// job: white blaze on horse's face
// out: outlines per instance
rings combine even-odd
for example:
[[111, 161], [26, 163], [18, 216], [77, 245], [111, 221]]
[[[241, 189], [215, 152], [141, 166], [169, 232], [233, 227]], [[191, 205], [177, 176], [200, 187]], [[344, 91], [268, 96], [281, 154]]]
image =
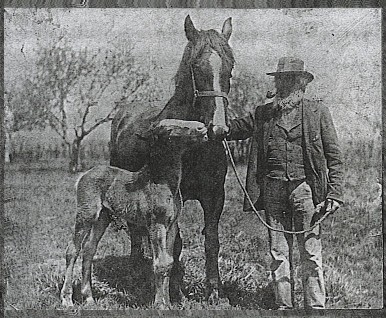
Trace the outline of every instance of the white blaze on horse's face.
[[[214, 77], [213, 82], [213, 86], [214, 91], [221, 92], [220, 78], [222, 67], [222, 60], [217, 53], [213, 51], [209, 59], [209, 62], [212, 68]], [[213, 119], [213, 126], [225, 126], [226, 121], [225, 114], [225, 108], [226, 106], [223, 97], [215, 97], [215, 105], [216, 105], [214, 114]]]

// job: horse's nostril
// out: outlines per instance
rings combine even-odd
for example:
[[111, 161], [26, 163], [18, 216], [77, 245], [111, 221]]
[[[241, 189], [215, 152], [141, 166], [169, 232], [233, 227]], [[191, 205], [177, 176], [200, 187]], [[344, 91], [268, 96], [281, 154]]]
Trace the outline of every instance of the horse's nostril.
[[205, 142], [209, 140], [207, 139], [209, 139], [207, 134], [205, 134], [203, 138], [204, 143]]

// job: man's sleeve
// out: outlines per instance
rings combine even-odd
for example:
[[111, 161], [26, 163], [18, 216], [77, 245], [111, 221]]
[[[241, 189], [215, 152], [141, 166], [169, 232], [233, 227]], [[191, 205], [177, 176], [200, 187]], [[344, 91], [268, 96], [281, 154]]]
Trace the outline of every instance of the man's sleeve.
[[229, 123], [229, 128], [230, 128], [227, 136], [227, 140], [241, 140], [246, 139], [252, 136], [254, 128], [254, 122], [255, 120], [253, 112], [249, 112], [246, 116], [234, 119], [231, 119]]
[[342, 185], [343, 181], [343, 170], [342, 155], [337, 136], [335, 128], [333, 122], [332, 117], [327, 107], [322, 107], [321, 112], [321, 134], [323, 145], [325, 157], [327, 161], [328, 174], [327, 187], [327, 199], [332, 199], [337, 201], [343, 203]]

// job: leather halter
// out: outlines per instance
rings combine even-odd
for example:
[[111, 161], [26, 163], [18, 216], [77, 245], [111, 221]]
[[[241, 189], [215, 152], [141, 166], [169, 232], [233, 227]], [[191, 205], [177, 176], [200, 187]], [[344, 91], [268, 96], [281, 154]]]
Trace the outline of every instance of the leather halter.
[[199, 91], [196, 86], [193, 68], [191, 64], [190, 67], [192, 79], [193, 91], [194, 95], [193, 102], [193, 108], [195, 104], [197, 98], [202, 97], [221, 97], [226, 99], [229, 104], [229, 101], [227, 93], [220, 91], [213, 90], [209, 91], [203, 90], [205, 91]]

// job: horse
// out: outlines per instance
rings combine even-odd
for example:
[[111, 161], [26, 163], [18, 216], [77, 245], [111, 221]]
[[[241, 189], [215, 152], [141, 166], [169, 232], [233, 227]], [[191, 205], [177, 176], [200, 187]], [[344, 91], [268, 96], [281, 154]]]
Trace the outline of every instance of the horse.
[[[76, 183], [77, 209], [74, 234], [73, 238], [68, 244], [66, 251], [66, 271], [64, 283], [61, 292], [62, 305], [66, 307], [73, 306], [72, 296], [73, 292], [72, 286], [73, 268], [81, 250], [83, 254], [82, 265], [81, 293], [85, 299], [86, 305], [94, 303], [91, 287], [91, 265], [99, 242], [111, 221], [124, 221], [143, 230], [150, 238], [150, 244], [153, 255], [153, 266], [155, 281], [155, 299], [154, 304], [157, 308], [164, 309], [169, 308], [170, 304], [169, 283], [174, 260], [173, 255], [174, 243], [177, 232], [177, 220], [182, 208], [182, 199], [180, 189], [180, 185], [182, 169], [182, 154], [190, 145], [207, 141], [207, 130], [203, 123], [199, 122], [164, 119], [147, 134], [153, 143], [156, 138], [152, 151], [150, 162], [137, 172], [132, 172], [116, 167], [103, 165], [94, 167], [83, 174]], [[151, 177], [153, 168], [157, 168], [158, 178], [157, 183], [153, 182]]]
[[[206, 299], [214, 303], [218, 303], [221, 286], [218, 264], [219, 245], [218, 226], [224, 203], [224, 186], [227, 169], [227, 158], [218, 131], [227, 124], [228, 95], [230, 88], [230, 81], [235, 62], [233, 52], [229, 44], [232, 28], [231, 18], [226, 19], [223, 24], [221, 33], [215, 30], [197, 30], [188, 14], [184, 22], [185, 34], [188, 42], [184, 50], [180, 64], [175, 77], [175, 90], [173, 95], [162, 110], [143, 104], [135, 105], [131, 104], [121, 107], [112, 121], [110, 147], [110, 164], [130, 171], [139, 171], [148, 161], [151, 148], [144, 140], [143, 133], [149, 126], [154, 125], [163, 119], [174, 118], [183, 120], [200, 121], [206, 125], [210, 139], [207, 143], [191, 146], [182, 156], [182, 177], [180, 188], [184, 202], [188, 200], [198, 200], [203, 208], [205, 224], [203, 231], [205, 238]], [[171, 284], [177, 294], [181, 294], [182, 278], [180, 274], [181, 270], [179, 262], [182, 246], [182, 241], [178, 229], [174, 252], [174, 266]], [[130, 232], [132, 255], [141, 256], [141, 234], [137, 227], [130, 227]], [[153, 178], [157, 179], [156, 172]]]

